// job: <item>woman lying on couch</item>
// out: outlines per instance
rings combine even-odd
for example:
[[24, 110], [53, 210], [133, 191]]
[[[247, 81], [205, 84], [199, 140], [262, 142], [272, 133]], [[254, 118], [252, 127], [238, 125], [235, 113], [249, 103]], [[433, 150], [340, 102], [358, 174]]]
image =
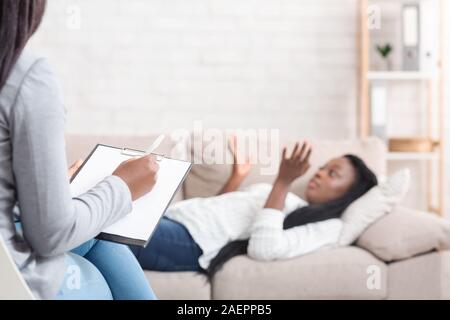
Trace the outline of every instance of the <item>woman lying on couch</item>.
[[377, 184], [377, 178], [361, 159], [353, 155], [347, 155], [333, 159], [320, 168], [308, 184], [305, 200], [289, 192], [291, 184], [306, 173], [310, 166], [309, 161], [312, 149], [307, 143], [296, 144], [290, 156], [284, 148], [278, 175], [273, 185], [265, 184], [256, 184], [242, 191], [236, 191], [252, 167], [249, 163], [239, 164], [235, 141], [231, 148], [235, 160], [231, 176], [217, 196], [208, 198], [196, 198], [182, 201], [171, 206], [157, 228], [147, 248], [131, 247], [143, 269], [162, 271], [206, 271], [210, 278], [227, 261], [236, 255], [247, 254], [256, 260], [270, 260], [296, 257], [337, 243], [342, 226], [340, 216], [349, 205]]

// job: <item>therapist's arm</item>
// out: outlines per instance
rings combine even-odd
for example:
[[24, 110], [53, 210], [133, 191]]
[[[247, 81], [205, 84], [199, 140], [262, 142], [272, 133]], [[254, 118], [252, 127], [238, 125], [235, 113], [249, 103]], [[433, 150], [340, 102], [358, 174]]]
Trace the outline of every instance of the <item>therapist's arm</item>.
[[105, 228], [131, 212], [133, 195], [133, 190], [120, 175], [114, 175], [106, 178], [85, 194], [72, 199], [70, 189], [66, 164], [65, 141], [65, 113], [58, 84], [53, 73], [45, 60], [40, 59], [30, 70], [24, 79], [10, 117], [10, 126], [12, 149], [12, 161], [24, 235], [30, 245], [38, 255], [45, 256], [57, 255], [68, 251], [97, 235]]

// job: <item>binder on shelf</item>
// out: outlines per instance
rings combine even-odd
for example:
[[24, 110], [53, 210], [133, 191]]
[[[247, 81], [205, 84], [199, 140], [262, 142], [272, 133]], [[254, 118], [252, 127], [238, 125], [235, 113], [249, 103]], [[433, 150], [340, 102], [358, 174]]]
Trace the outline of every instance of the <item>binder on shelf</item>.
[[386, 86], [380, 83], [373, 83], [371, 87], [370, 99], [371, 121], [371, 133], [385, 141], [387, 140], [388, 133], [387, 130], [388, 117], [387, 102], [387, 90]]
[[436, 0], [424, 0], [419, 2], [420, 10], [420, 62], [420, 71], [434, 74], [437, 72], [438, 62], [438, 42], [439, 28], [436, 19], [436, 12], [438, 12], [438, 4]]
[[419, 71], [419, 49], [420, 45], [419, 30], [420, 19], [419, 8], [419, 4], [405, 4], [402, 8], [402, 32], [403, 54], [403, 69], [406, 71]]

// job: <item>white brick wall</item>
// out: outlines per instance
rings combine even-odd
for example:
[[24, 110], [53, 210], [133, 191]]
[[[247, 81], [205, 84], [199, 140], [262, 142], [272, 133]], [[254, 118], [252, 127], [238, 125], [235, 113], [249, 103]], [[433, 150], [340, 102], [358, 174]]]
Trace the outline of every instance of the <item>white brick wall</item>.
[[[202, 120], [205, 126], [224, 128], [280, 128], [284, 134], [325, 138], [343, 138], [354, 137], [356, 133], [357, 48], [355, 40], [358, 35], [356, 20], [357, 0], [100, 0], [48, 0], [49, 6], [45, 22], [31, 44], [33, 50], [49, 57], [61, 78], [69, 111], [68, 128], [70, 132], [129, 134], [138, 134], [192, 127], [195, 120]], [[399, 111], [398, 118], [416, 120], [418, 111], [411, 112], [411, 102], [422, 97], [413, 97], [400, 86], [392, 94]], [[68, 24], [73, 16], [68, 12], [74, 6], [81, 10], [81, 29], [70, 29]], [[416, 125], [414, 121], [399, 128], [399, 134], [408, 132]], [[419, 181], [410, 199], [420, 199], [416, 195], [424, 192]], [[447, 24], [450, 17], [450, 6], [447, 7]], [[447, 158], [450, 168], [450, 141]], [[447, 89], [447, 102], [450, 107], [450, 94]], [[450, 112], [447, 112], [447, 123], [450, 123]], [[450, 128], [447, 133], [450, 140]]]
[[[49, 0], [49, 8], [45, 22], [32, 44], [33, 49], [49, 57], [62, 79], [69, 114], [68, 131], [75, 132], [144, 134], [151, 131], [168, 130], [181, 127], [192, 128], [193, 120], [202, 120], [205, 125], [223, 128], [245, 127], [266, 128], [280, 128], [287, 133], [324, 137], [343, 138], [355, 135], [356, 81], [356, 59], [355, 34], [356, 0], [309, 0], [305, 1], [291, 0], [152, 0]], [[74, 4], [81, 9], [81, 30], [69, 30], [66, 25], [70, 15], [65, 11]]]

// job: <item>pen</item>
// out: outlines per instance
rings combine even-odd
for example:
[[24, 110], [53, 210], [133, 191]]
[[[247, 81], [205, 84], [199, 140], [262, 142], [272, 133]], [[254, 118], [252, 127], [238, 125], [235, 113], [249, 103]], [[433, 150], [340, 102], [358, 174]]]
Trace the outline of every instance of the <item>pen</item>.
[[[146, 153], [146, 155], [152, 154], [154, 150], [158, 148], [162, 142], [164, 140], [165, 136], [164, 134], [161, 134], [151, 145], [147, 150]], [[159, 156], [161, 156], [160, 154]]]

